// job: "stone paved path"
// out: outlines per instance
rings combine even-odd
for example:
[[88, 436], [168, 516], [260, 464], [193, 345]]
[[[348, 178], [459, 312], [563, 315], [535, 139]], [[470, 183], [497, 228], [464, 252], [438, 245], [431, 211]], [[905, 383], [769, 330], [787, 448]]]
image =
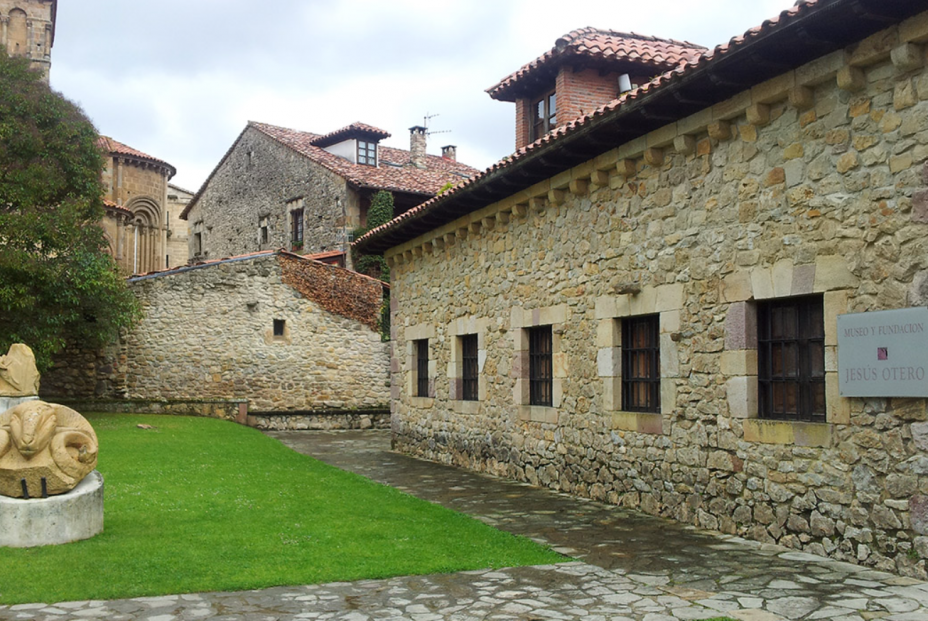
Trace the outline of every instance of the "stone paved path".
[[781, 548], [708, 533], [625, 510], [390, 453], [388, 432], [278, 432], [268, 434], [301, 452], [483, 520], [499, 528], [541, 541], [580, 561], [557, 565], [273, 589], [235, 593], [211, 593], [103, 602], [78, 602], [0, 607], [0, 619], [94, 619], [176, 621], [197, 619], [283, 621], [310, 619], [365, 621], [371, 619], [409, 619], [414, 621], [491, 619], [546, 620], [690, 621], [723, 615], [746, 621], [814, 620], [837, 621], [928, 621], [928, 584]]

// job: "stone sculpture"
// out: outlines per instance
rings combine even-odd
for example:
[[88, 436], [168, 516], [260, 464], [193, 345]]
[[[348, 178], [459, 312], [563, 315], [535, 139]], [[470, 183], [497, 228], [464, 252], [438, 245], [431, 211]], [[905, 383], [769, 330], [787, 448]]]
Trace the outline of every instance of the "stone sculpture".
[[39, 384], [40, 376], [37, 369], [34, 355], [31, 349], [23, 344], [13, 344], [6, 355], [0, 356], [0, 397], [17, 397], [37, 395], [39, 390]]
[[34, 400], [25, 402], [0, 414], [0, 495], [16, 498], [30, 498], [61, 494], [71, 490], [96, 468], [98, 448], [97, 437], [90, 423], [77, 412], [64, 406]]

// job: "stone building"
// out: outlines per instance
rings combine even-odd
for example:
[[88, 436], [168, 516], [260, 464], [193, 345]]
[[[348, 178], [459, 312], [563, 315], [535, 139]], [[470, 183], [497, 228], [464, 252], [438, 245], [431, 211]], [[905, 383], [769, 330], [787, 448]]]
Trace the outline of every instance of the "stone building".
[[167, 198], [165, 213], [165, 222], [167, 241], [165, 264], [167, 268], [177, 267], [188, 264], [188, 223], [179, 217], [194, 196], [193, 192], [168, 183]]
[[898, 347], [874, 346], [858, 369], [848, 342], [856, 329], [837, 330], [839, 322], [884, 321], [887, 312], [923, 318], [928, 300], [928, 70], [928, 1], [821, 0], [805, 3], [555, 129], [466, 183], [360, 238], [354, 245], [365, 253], [383, 251], [392, 268], [392, 403], [394, 446], [408, 453], [631, 507], [699, 526], [924, 578], [928, 546], [928, 413], [924, 362], [902, 368], [911, 392], [894, 393], [875, 381], [865, 396], [853, 396], [853, 383], [872, 372], [886, 378], [897, 358], [925, 356], [926, 320], [881, 326], [880, 331], [905, 333]]
[[189, 255], [192, 261], [203, 260], [284, 247], [301, 253], [346, 252], [352, 231], [364, 224], [372, 195], [381, 190], [393, 192], [396, 214], [402, 213], [433, 196], [443, 187], [455, 185], [477, 173], [475, 169], [457, 162], [454, 146], [444, 147], [442, 157], [426, 154], [426, 128], [412, 127], [410, 152], [379, 145], [390, 133], [358, 122], [324, 136], [250, 121], [180, 216], [190, 223]]
[[176, 250], [173, 264], [167, 251], [169, 228], [167, 222], [168, 193], [169, 181], [177, 172], [170, 164], [107, 137], [101, 137], [98, 143], [106, 155], [106, 165], [103, 172], [106, 214], [103, 224], [111, 252], [123, 272], [129, 274], [145, 273], [164, 269], [172, 264], [179, 265], [186, 262], [186, 254]]
[[0, 0], [0, 43], [10, 56], [23, 56], [31, 59], [33, 68], [42, 72], [48, 82], [51, 63], [51, 52], [54, 42], [57, 11], [57, 0]]
[[101, 399], [131, 402], [137, 411], [148, 411], [161, 402], [175, 407], [164, 411], [198, 413], [202, 403], [242, 401], [251, 413], [277, 414], [276, 426], [305, 424], [300, 417], [335, 411], [385, 409], [389, 398], [389, 354], [378, 330], [384, 283], [363, 275], [281, 251], [269, 251], [129, 278], [129, 286], [142, 305], [144, 319], [117, 344], [101, 352], [69, 350], [42, 379], [42, 395], [58, 399]]

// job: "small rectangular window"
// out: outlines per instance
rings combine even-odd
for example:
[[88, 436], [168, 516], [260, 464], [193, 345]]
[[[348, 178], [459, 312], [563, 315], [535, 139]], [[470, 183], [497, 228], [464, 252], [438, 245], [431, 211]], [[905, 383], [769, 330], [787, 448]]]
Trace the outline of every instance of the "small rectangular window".
[[202, 254], [203, 250], [202, 239], [202, 233], [194, 233], [194, 254], [198, 255]]
[[416, 392], [416, 396], [421, 397], [429, 397], [429, 359], [428, 340], [424, 339], [416, 341], [416, 369], [417, 373]]
[[537, 99], [532, 101], [532, 112], [533, 116], [530, 139], [534, 142], [555, 128], [557, 124], [556, 119], [556, 91], [550, 91], [543, 96]]
[[819, 295], [758, 303], [758, 360], [759, 416], [766, 419], [826, 422], [825, 390], [823, 297]]
[[291, 241], [293, 246], [301, 248], [304, 240], [304, 209], [296, 209], [291, 212]]
[[471, 401], [478, 401], [478, 375], [479, 371], [478, 352], [478, 339], [476, 334], [460, 336], [460, 341], [462, 356], [462, 400]]
[[278, 337], [283, 337], [285, 334], [286, 320], [274, 319], [273, 322], [273, 336]]
[[376, 166], [377, 143], [359, 140], [358, 139], [357, 164]]
[[552, 331], [551, 326], [543, 326], [529, 329], [529, 354], [530, 404], [537, 406], [551, 406], [553, 402], [553, 364]]
[[660, 413], [660, 364], [659, 315], [642, 316], [622, 319], [622, 409], [626, 411]]

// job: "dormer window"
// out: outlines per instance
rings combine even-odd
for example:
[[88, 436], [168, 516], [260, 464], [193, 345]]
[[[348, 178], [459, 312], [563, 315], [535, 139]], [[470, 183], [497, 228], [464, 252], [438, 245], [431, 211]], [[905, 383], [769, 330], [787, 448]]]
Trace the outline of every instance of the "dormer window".
[[530, 140], [534, 142], [556, 127], [557, 123], [556, 118], [557, 114], [556, 99], [556, 92], [552, 90], [536, 100], [533, 100], [531, 108], [533, 116], [531, 136]]
[[377, 143], [363, 140], [357, 140], [357, 164], [376, 166], [377, 164]]

